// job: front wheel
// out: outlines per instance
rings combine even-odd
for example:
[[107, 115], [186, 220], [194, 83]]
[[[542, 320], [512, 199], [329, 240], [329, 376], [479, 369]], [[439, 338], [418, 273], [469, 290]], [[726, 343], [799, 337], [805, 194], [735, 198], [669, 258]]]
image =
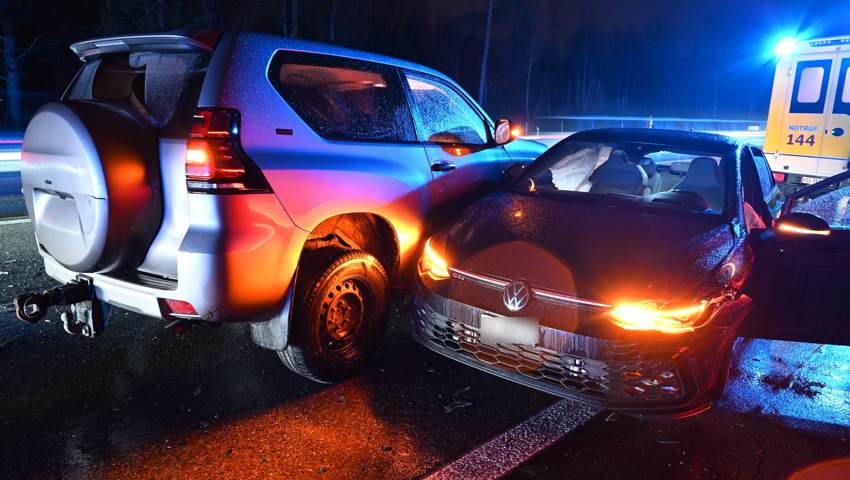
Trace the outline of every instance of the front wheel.
[[373, 355], [379, 346], [386, 329], [389, 297], [389, 282], [386, 272], [380, 262], [373, 256], [361, 251], [348, 251], [332, 250], [313, 255], [313, 268], [305, 267], [303, 276], [298, 276], [303, 288], [298, 288], [289, 346], [278, 354], [281, 360], [292, 371], [317, 382], [330, 383], [350, 377]]

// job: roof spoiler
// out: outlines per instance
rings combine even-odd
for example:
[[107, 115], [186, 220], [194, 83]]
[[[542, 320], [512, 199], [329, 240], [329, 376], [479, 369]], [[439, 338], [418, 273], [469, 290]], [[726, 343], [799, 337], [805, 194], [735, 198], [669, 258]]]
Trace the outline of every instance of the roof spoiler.
[[173, 51], [200, 50], [212, 52], [222, 32], [218, 30], [214, 31], [192, 32], [178, 32], [126, 35], [100, 38], [82, 41], [71, 45], [71, 50], [82, 60], [94, 56], [111, 53], [142, 51]]

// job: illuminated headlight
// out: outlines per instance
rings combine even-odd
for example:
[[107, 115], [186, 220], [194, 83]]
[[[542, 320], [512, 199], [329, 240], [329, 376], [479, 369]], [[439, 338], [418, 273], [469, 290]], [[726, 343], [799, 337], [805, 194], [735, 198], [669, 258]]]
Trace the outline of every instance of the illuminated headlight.
[[656, 304], [647, 302], [637, 303], [625, 302], [615, 305], [607, 314], [613, 323], [626, 330], [653, 330], [668, 334], [675, 334], [691, 332], [699, 327], [698, 322], [705, 312], [709, 302], [704, 301], [699, 304], [681, 308], [667, 310], [659, 308]]
[[447, 262], [434, 248], [431, 243], [432, 239], [429, 238], [426, 242], [424, 250], [419, 262], [419, 271], [420, 275], [426, 275], [434, 280], [442, 280], [450, 278], [449, 267]]

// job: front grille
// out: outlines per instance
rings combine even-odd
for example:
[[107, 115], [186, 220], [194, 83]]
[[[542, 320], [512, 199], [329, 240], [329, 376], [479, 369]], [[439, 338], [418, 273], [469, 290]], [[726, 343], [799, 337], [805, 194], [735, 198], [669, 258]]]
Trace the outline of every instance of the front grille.
[[576, 395], [606, 403], [655, 402], [670, 402], [683, 398], [684, 391], [679, 373], [672, 358], [650, 359], [641, 355], [639, 344], [614, 341], [579, 335], [543, 326], [540, 327], [540, 341], [536, 346], [513, 344], [488, 345], [480, 341], [481, 310], [435, 295], [431, 297], [438, 309], [450, 315], [445, 315], [422, 300], [417, 300], [414, 330], [418, 338], [430, 348], [481, 369], [560, 396]]

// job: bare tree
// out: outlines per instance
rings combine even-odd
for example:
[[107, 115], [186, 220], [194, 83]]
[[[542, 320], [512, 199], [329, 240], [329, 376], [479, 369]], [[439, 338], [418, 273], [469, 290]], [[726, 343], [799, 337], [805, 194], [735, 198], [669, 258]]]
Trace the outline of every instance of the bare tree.
[[715, 63], [715, 65], [712, 70], [712, 118], [717, 118], [718, 114], [719, 96], [719, 82], [720, 84], [718, 68]]
[[487, 77], [489, 52], [491, 40], [491, 32], [494, 0], [489, 0], [488, 5], [488, 10], [484, 37], [483, 54], [482, 53], [481, 69], [478, 94], [478, 101], [480, 105], [484, 106], [486, 103]]
[[281, 5], [280, 16], [278, 19], [278, 24], [280, 25], [283, 36], [290, 37], [297, 37], [298, 33], [299, 7], [299, 0], [282, 0], [280, 4]]
[[529, 46], [529, 52], [526, 72], [525, 87], [525, 122], [524, 131], [528, 132], [530, 116], [530, 98], [532, 74], [535, 64], [541, 53], [537, 51], [538, 42], [540, 34], [540, 24], [538, 21], [535, 25], [533, 36]]
[[575, 73], [576, 77], [574, 82], [575, 86], [573, 90], [576, 111], [581, 114], [585, 114], [589, 113], [590, 107], [600, 98], [602, 91], [602, 84], [596, 76], [596, 72], [594, 66], [591, 62], [591, 47], [590, 32], [585, 29], [581, 65]]
[[164, 0], [157, 0], [156, 5], [156, 23], [157, 29], [162, 30], [166, 29], [165, 22], [165, 9]]
[[5, 98], [7, 99], [9, 124], [13, 126], [20, 126], [22, 122], [22, 102], [20, 62], [33, 48], [37, 43], [38, 37], [25, 49], [19, 52], [17, 47], [15, 34], [14, 21], [10, 15], [4, 14], [0, 23], [2, 34], [0, 38], [2, 42], [2, 55], [4, 70], [4, 74], [0, 75], [0, 79], [5, 85]]
[[287, 20], [287, 16], [288, 6], [289, 0], [281, 0], [280, 5], [280, 15], [277, 21], [281, 29], [282, 35], [286, 37], [289, 36], [289, 24]]
[[330, 42], [335, 42], [335, 23], [336, 11], [337, 5], [336, 0], [330, 0], [329, 26], [329, 38]]
[[294, 37], [298, 36], [299, 5], [299, 0], [291, 0], [290, 23], [289, 36]]

